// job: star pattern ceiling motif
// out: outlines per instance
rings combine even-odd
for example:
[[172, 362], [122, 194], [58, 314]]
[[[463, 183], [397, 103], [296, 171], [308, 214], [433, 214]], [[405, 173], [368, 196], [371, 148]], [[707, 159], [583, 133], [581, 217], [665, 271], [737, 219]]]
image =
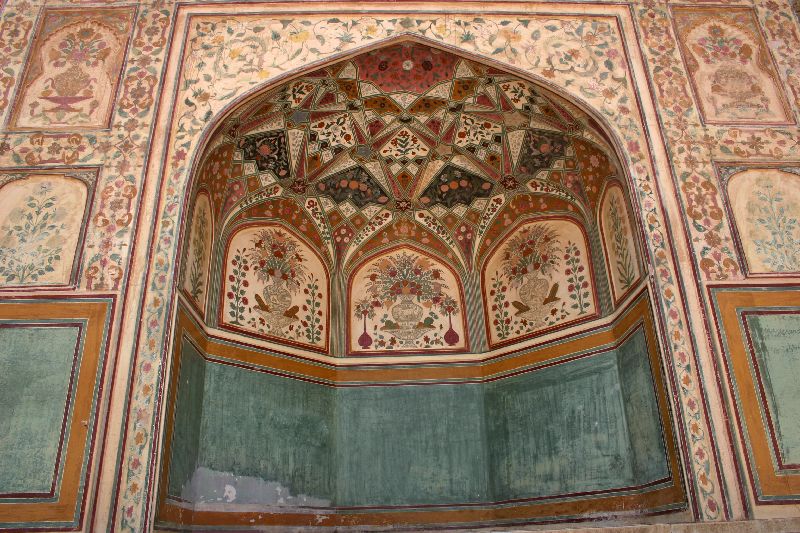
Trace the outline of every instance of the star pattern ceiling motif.
[[[308, 197], [318, 197], [324, 212], [325, 236], [338, 236], [333, 263], [353, 254], [341, 243], [348, 242], [384, 209], [414, 221], [414, 211], [427, 210], [450, 242], [463, 241], [463, 234], [480, 233], [479, 227], [493, 208], [491, 199], [504, 194], [504, 202], [519, 194], [539, 193], [545, 188], [567, 201], [588, 218], [593, 217], [604, 181], [617, 172], [607, 143], [590, 117], [562, 99], [511, 74], [417, 42], [403, 42], [330, 65], [275, 88], [226, 121], [208, 153], [224, 149], [231, 157], [226, 184], [211, 183], [222, 175], [203, 169], [201, 179], [209, 190], [224, 191], [224, 211], [261, 195], [267, 188], [302, 205]], [[461, 242], [447, 253], [465, 266], [473, 263], [472, 251]]]

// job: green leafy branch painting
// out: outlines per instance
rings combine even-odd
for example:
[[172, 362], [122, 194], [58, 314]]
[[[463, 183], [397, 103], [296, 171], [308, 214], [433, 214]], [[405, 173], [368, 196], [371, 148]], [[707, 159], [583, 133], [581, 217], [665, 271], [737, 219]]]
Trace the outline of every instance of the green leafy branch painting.
[[633, 283], [636, 277], [636, 273], [628, 246], [628, 242], [625, 222], [621, 213], [618, 198], [613, 195], [610, 200], [609, 209], [609, 215], [611, 219], [611, 226], [613, 237], [612, 247], [614, 252], [616, 273], [623, 291], [628, 289]]
[[800, 241], [797, 237], [798, 231], [798, 219], [788, 214], [782, 193], [775, 190], [772, 184], [765, 184], [754, 192], [758, 203], [751, 204], [755, 209], [755, 223], [762, 228], [769, 234], [769, 238], [759, 239], [754, 239], [756, 252], [763, 257], [764, 263], [772, 270], [777, 272], [800, 271], [800, 256], [797, 251]]
[[13, 210], [0, 231], [3, 236], [0, 240], [0, 277], [7, 283], [23, 284], [38, 281], [49, 273], [54, 272], [57, 262], [61, 260], [61, 233], [66, 227], [60, 222], [62, 218], [56, 206], [56, 196], [51, 194], [51, 188], [44, 183], [37, 192], [27, 197], [25, 204]]
[[190, 293], [194, 300], [197, 302], [203, 289], [204, 280], [203, 271], [203, 264], [205, 260], [205, 242], [208, 230], [208, 220], [206, 212], [200, 211], [198, 219], [198, 225], [192, 241], [193, 254], [189, 277]]

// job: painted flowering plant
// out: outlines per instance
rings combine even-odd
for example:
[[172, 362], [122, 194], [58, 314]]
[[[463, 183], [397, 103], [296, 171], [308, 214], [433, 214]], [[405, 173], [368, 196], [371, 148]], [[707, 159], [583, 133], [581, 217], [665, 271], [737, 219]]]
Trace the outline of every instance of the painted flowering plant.
[[74, 65], [83, 65], [89, 67], [96, 67], [110, 55], [111, 49], [100, 33], [89, 27], [83, 27], [75, 31], [68, 33], [59, 44], [57, 52], [53, 50], [51, 59], [55, 67], [63, 67], [68, 63]]
[[744, 65], [751, 59], [753, 51], [751, 47], [738, 37], [727, 35], [725, 29], [720, 26], [715, 24], [708, 27], [708, 35], [699, 38], [693, 46], [695, 52], [708, 64], [717, 63], [723, 61], [737, 61]]
[[259, 280], [266, 283], [271, 278], [285, 282], [291, 290], [298, 290], [307, 274], [307, 270], [304, 264], [304, 259], [301, 253], [299, 244], [286, 233], [278, 229], [262, 229], [253, 238], [253, 246], [248, 252], [248, 258]]
[[434, 297], [434, 304], [436, 305], [440, 312], [448, 316], [456, 315], [459, 311], [458, 302], [454, 298], [449, 295], [443, 295], [441, 296]]
[[521, 285], [528, 275], [537, 272], [547, 275], [557, 268], [559, 259], [558, 255], [559, 249], [559, 244], [556, 231], [552, 227], [545, 225], [537, 225], [525, 229], [513, 236], [508, 242], [502, 264], [503, 273], [510, 281], [511, 287]]
[[442, 289], [448, 288], [442, 279], [442, 271], [434, 267], [432, 263], [426, 258], [402, 252], [401, 254], [383, 258], [368, 271], [367, 291], [372, 295], [385, 301], [394, 302], [402, 295], [412, 295], [417, 301], [438, 300], [442, 298]]

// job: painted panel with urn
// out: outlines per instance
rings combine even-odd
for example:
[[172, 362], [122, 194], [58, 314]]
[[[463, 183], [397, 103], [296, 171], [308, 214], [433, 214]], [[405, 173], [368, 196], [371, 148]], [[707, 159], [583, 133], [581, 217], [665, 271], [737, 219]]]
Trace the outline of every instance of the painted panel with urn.
[[507, 236], [487, 260], [483, 270], [483, 286], [488, 338], [490, 346], [502, 345], [542, 333], [554, 327], [596, 316], [597, 310], [593, 271], [583, 230], [572, 220], [551, 218], [522, 224]]
[[298, 345], [318, 351], [327, 351], [329, 332], [328, 328], [329, 306], [329, 277], [323, 262], [307, 243], [280, 225], [257, 224], [237, 231], [229, 241], [225, 261], [224, 277], [221, 284], [220, 325], [225, 328], [265, 337], [280, 343]]
[[414, 248], [402, 247], [374, 257], [357, 268], [351, 278], [348, 301], [349, 337], [348, 349], [351, 354], [385, 353], [389, 354], [452, 351], [465, 351], [468, 347], [464, 315], [463, 291], [454, 271], [442, 262]]

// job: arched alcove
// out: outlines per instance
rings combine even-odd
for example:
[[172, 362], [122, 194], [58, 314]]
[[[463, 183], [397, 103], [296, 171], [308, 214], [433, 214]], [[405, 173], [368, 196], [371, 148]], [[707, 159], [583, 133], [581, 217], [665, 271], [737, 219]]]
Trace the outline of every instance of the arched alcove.
[[648, 291], [645, 284], [627, 183], [612, 143], [589, 113], [546, 88], [463, 55], [414, 40], [401, 40], [343, 59], [267, 89], [233, 109], [216, 127], [200, 158], [190, 194], [192, 214], [186, 228], [171, 391], [159, 515], [164, 524], [306, 524], [315, 515], [332, 526], [531, 521], [661, 511], [685, 506]]

